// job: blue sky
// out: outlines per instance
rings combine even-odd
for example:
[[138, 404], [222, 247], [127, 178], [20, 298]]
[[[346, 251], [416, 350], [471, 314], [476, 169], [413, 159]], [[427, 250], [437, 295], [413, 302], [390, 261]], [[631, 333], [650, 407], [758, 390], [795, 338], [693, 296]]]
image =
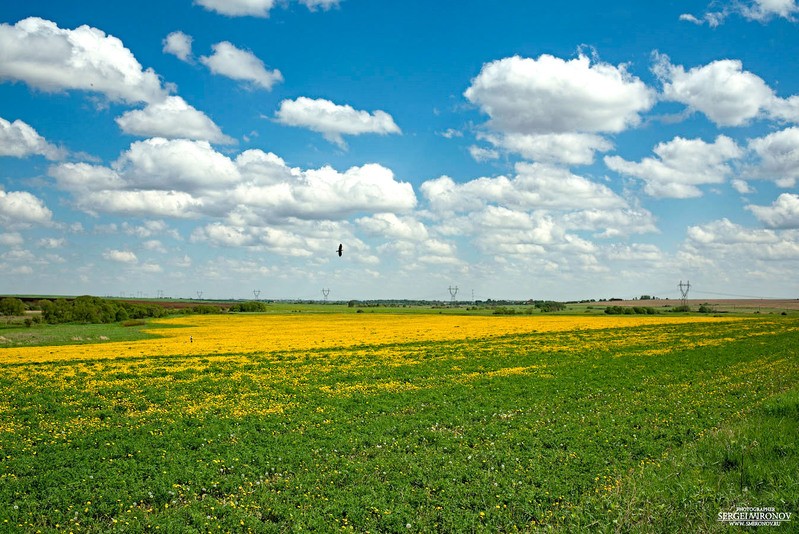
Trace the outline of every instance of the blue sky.
[[691, 280], [692, 296], [798, 297], [799, 257], [799, 8], [793, 0], [544, 3], [523, 1], [379, 2], [360, 0], [186, 0], [73, 3], [32, 0], [0, 5], [0, 270], [0, 293], [231, 298], [320, 298], [325, 287], [333, 300], [380, 298], [450, 299], [449, 286], [459, 287], [458, 298], [580, 299], [640, 296], [679, 297], [678, 282]]

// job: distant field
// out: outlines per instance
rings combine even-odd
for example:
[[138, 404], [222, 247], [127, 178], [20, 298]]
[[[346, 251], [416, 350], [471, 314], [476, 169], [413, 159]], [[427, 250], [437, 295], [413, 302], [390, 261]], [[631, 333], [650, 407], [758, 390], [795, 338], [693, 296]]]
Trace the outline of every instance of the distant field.
[[[695, 310], [702, 304], [708, 304], [719, 311], [745, 313], [751, 313], [759, 311], [763, 313], [787, 311], [799, 311], [799, 299], [687, 299], [686, 304]], [[681, 299], [629, 300], [598, 303], [604, 305], [639, 306], [651, 306], [658, 308], [681, 305]]]
[[724, 531], [717, 514], [743, 506], [769, 506], [785, 512], [799, 512], [799, 453], [795, 437], [799, 429], [799, 320], [788, 315], [734, 317], [562, 315], [502, 316], [354, 313], [288, 313], [279, 314], [192, 316], [150, 322], [147, 332], [161, 337], [90, 344], [0, 349], [0, 524], [10, 531], [42, 532], [265, 532], [349, 530], [379, 532], [534, 531], [547, 526], [562, 531]]

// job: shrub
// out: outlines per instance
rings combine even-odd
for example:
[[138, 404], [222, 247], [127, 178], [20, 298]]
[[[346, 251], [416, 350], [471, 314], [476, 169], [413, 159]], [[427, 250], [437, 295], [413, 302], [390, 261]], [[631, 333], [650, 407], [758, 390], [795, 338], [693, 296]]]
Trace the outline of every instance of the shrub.
[[561, 311], [566, 309], [566, 305], [564, 303], [555, 301], [545, 301], [541, 302], [538, 302], [534, 305], [538, 308], [543, 312]]
[[0, 300], [0, 315], [13, 316], [19, 316], [24, 314], [25, 309], [25, 305], [20, 299], [11, 297], [7, 297]]

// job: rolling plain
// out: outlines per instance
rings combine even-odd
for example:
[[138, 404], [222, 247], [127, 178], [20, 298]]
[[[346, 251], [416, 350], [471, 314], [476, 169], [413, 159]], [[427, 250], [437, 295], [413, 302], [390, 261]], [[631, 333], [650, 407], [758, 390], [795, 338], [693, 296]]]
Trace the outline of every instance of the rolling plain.
[[267, 532], [352, 530], [360, 532], [565, 531], [724, 531], [717, 514], [745, 506], [768, 506], [784, 512], [799, 512], [799, 456], [795, 439], [799, 424], [799, 322], [795, 316], [575, 315], [476, 316], [429, 313], [341, 313], [229, 314], [158, 319], [144, 325], [142, 338], [115, 341], [113, 334], [56, 345], [0, 348], [0, 529], [27, 532]]

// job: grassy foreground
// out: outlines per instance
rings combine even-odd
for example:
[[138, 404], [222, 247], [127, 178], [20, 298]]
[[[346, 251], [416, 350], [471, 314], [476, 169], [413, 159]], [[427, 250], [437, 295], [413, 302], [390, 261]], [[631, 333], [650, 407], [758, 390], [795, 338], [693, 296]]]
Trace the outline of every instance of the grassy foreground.
[[263, 316], [261, 348], [246, 344], [227, 317], [217, 317], [219, 335], [205, 352], [199, 339], [166, 346], [159, 354], [137, 349], [152, 340], [120, 343], [117, 357], [44, 350], [25, 359], [14, 349], [0, 349], [0, 530], [30, 532], [263, 532], [352, 530], [378, 532], [483, 531], [534, 531], [548, 526], [563, 531], [724, 531], [717, 514], [743, 506], [772, 507], [781, 512], [799, 513], [799, 457], [795, 438], [799, 421], [799, 322], [790, 318], [645, 323], [616, 317], [598, 328], [546, 329], [542, 318], [478, 318], [493, 326], [473, 337], [449, 334], [467, 323], [440, 327], [444, 318], [430, 315], [428, 331], [383, 338], [363, 313], [348, 342], [307, 340], [312, 325], [296, 317], [297, 343], [270, 344], [270, 316]]

